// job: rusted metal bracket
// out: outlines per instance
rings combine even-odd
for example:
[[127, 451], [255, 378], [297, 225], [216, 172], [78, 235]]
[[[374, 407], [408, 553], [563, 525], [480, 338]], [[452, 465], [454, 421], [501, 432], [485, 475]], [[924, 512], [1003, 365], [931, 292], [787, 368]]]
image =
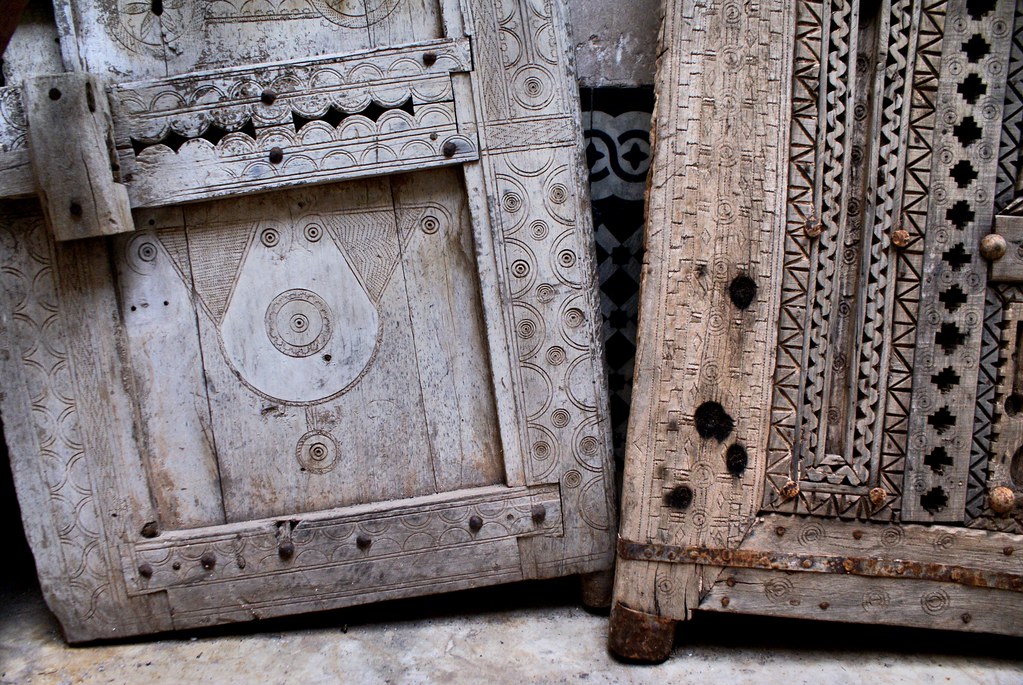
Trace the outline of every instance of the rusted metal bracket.
[[1023, 592], [1023, 575], [948, 564], [931, 563], [889, 558], [864, 558], [835, 555], [819, 555], [786, 553], [758, 550], [711, 548], [699, 546], [678, 546], [653, 543], [641, 543], [618, 538], [618, 555], [620, 559], [656, 562], [681, 563], [712, 566], [795, 572], [809, 572], [884, 578], [926, 580], [954, 583], [965, 586]]

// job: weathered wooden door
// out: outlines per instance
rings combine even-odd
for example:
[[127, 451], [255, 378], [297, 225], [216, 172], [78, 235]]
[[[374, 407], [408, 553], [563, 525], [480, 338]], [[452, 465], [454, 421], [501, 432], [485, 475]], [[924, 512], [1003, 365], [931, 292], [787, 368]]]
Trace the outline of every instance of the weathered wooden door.
[[611, 646], [624, 655], [665, 658], [674, 622], [698, 610], [760, 613], [1023, 634], [1023, 544], [1019, 505], [1023, 482], [1019, 351], [1023, 342], [1019, 218], [994, 219], [1020, 188], [1020, 119], [1023, 84], [1023, 5], [1009, 0], [922, 0], [761, 2], [667, 0], [658, 86], [657, 130], [648, 211], [648, 267], [643, 285], [640, 344], [628, 449]]
[[[426, 0], [163, 1], [82, 0], [56, 3], [55, 30], [43, 17], [23, 25], [8, 52], [8, 86], [1, 93], [4, 147], [0, 190], [7, 198], [39, 193], [39, 199], [6, 201], [0, 226], [4, 422], [26, 525], [47, 599], [72, 641], [234, 621], [502, 582], [608, 569], [612, 556], [611, 465], [591, 258], [591, 230], [581, 178], [578, 109], [559, 3]], [[60, 55], [46, 64], [44, 47], [59, 37]]]

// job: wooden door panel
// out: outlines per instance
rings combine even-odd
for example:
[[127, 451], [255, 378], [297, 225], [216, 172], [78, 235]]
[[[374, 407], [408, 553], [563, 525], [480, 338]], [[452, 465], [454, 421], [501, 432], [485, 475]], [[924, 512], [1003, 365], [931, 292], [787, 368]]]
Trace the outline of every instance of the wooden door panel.
[[[441, 170], [185, 207], [183, 228], [139, 233], [121, 241], [121, 288], [125, 327], [144, 400], [157, 404], [141, 413], [155, 472], [179, 471], [182, 480], [154, 480], [154, 486], [173, 494], [188, 490], [190, 499], [221, 500], [215, 486], [219, 473], [223, 522], [291, 514], [493, 484], [504, 480], [492, 385], [485, 382], [489, 369], [469, 213], [460, 173]], [[171, 309], [170, 302], [189, 301], [192, 289], [196, 306]], [[215, 523], [208, 519], [183, 521], [185, 526]]]

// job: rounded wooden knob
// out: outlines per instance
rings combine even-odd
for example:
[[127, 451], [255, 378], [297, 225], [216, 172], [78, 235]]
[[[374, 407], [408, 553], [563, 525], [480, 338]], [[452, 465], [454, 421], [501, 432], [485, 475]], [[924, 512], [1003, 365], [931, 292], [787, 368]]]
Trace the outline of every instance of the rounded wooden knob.
[[1000, 259], [1006, 254], [1007, 248], [1007, 242], [1003, 236], [996, 234], [988, 234], [981, 240], [980, 247], [980, 253], [987, 261], [994, 261]]
[[1007, 514], [1014, 508], [1015, 502], [1015, 495], [1011, 488], [1000, 486], [992, 489], [989, 493], [989, 503], [992, 510], [998, 514]]

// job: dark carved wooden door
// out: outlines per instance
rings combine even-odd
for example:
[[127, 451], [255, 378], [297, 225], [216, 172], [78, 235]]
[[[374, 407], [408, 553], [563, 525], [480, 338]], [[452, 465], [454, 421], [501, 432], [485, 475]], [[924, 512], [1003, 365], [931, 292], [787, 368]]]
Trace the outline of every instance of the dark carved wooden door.
[[667, 2], [653, 173], [647, 234], [650, 265], [644, 284], [636, 401], [630, 431], [612, 646], [625, 655], [665, 656], [672, 624], [695, 610], [781, 614], [831, 620], [903, 624], [1018, 634], [1023, 631], [1019, 496], [1023, 491], [1019, 364], [1019, 219], [1008, 216], [1019, 186], [1023, 5], [997, 0], [887, 0], [883, 2], [697, 3]]

